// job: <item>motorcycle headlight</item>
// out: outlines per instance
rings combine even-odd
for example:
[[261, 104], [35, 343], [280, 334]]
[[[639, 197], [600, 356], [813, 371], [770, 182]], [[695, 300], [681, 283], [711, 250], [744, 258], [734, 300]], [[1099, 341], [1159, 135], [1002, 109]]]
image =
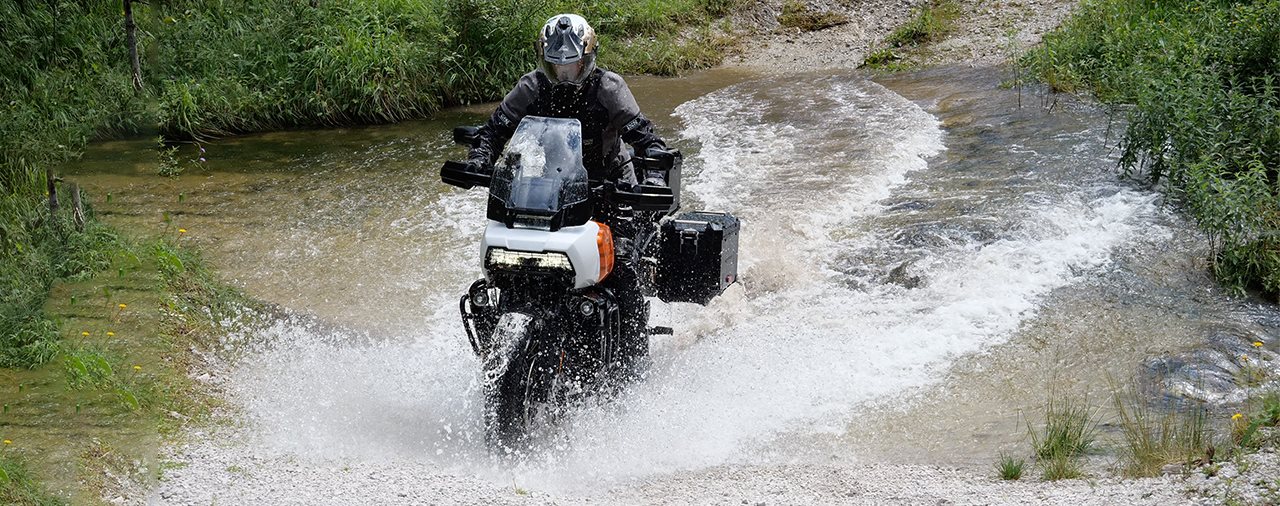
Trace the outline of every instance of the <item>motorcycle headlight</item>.
[[486, 261], [486, 268], [492, 269], [515, 270], [529, 270], [551, 272], [557, 271], [572, 272], [573, 267], [567, 255], [559, 252], [534, 252], [516, 251], [493, 247], [488, 250]]

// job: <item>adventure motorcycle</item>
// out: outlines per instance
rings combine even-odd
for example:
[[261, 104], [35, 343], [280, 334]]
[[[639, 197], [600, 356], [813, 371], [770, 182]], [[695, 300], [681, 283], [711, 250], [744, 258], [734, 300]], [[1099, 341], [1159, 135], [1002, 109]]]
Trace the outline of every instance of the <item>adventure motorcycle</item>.
[[[668, 301], [706, 303], [736, 281], [737, 219], [725, 213], [686, 213], [678, 215], [681, 164], [679, 154], [665, 164], [648, 158], [632, 158], [638, 173], [657, 170], [664, 174], [669, 186], [618, 185], [607, 181], [590, 181], [582, 160], [582, 138], [579, 120], [528, 116], [521, 121], [491, 173], [472, 171], [465, 163], [446, 162], [440, 171], [443, 182], [462, 188], [488, 186], [487, 224], [481, 245], [484, 278], [476, 281], [460, 299], [460, 313], [473, 350], [481, 360], [484, 378], [486, 440], [491, 449], [513, 451], [536, 422], [553, 419], [557, 408], [580, 396], [615, 382], [647, 354], [649, 333], [671, 333], [669, 328], [647, 328], [648, 304], [639, 300], [642, 315], [639, 329], [625, 329], [617, 295], [603, 283], [613, 273], [619, 247], [634, 252], [631, 263], [640, 279], [641, 292]], [[454, 130], [454, 141], [475, 146], [477, 128], [460, 127]]]

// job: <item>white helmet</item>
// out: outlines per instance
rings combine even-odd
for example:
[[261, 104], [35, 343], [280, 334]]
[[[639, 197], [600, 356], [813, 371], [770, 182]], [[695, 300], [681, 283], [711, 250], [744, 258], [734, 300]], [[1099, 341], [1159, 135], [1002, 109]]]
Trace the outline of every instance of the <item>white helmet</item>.
[[579, 85], [594, 71], [597, 45], [597, 39], [594, 30], [581, 16], [574, 14], [561, 14], [552, 17], [543, 25], [536, 47], [541, 62], [540, 69], [553, 83], [568, 83]]

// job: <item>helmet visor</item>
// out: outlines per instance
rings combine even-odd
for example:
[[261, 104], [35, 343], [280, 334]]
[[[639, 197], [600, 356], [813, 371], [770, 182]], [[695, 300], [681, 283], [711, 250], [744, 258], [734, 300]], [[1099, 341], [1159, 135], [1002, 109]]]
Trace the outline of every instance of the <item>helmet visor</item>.
[[579, 83], [584, 77], [585, 62], [581, 60], [564, 64], [554, 64], [550, 62], [544, 62], [544, 70], [547, 76], [554, 82], [564, 82]]

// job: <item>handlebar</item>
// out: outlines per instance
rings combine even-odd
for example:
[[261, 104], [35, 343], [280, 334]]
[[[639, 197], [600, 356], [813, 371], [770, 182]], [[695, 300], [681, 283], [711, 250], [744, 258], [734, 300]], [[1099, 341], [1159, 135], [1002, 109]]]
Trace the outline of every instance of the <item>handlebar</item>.
[[629, 206], [638, 211], [666, 212], [672, 208], [675, 202], [675, 196], [671, 188], [665, 186], [647, 185], [632, 185], [628, 188], [620, 188], [615, 184], [606, 182], [604, 198], [609, 202]]
[[[611, 182], [605, 182], [593, 186], [593, 192], [598, 190], [600, 198], [616, 204], [626, 205], [640, 211], [667, 211], [673, 206], [675, 197], [671, 188], [663, 186], [649, 185], [630, 185], [623, 187]], [[470, 189], [474, 187], [489, 187], [492, 177], [492, 173], [471, 171], [466, 163], [454, 161], [445, 161], [440, 172], [441, 179], [444, 183], [464, 189]]]
[[446, 161], [440, 171], [441, 182], [464, 189], [469, 189], [476, 186], [489, 187], [492, 176], [492, 173], [476, 172], [469, 170], [469, 166], [465, 163], [453, 161]]

